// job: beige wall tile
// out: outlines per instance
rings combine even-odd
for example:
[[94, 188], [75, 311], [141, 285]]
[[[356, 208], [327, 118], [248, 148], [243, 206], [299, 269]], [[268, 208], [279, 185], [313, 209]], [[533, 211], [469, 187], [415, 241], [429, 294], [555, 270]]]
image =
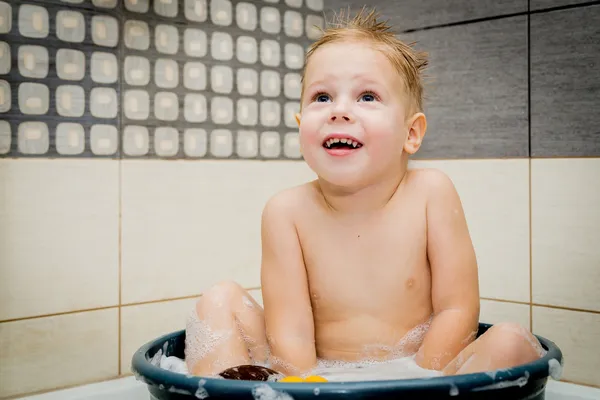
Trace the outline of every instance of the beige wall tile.
[[131, 306], [122, 307], [121, 312], [121, 373], [126, 374], [131, 373], [131, 360], [133, 355], [137, 349], [146, 343], [159, 337], [180, 330], [185, 329], [186, 320], [189, 313], [193, 310], [197, 299], [185, 299]]
[[578, 383], [600, 386], [600, 355], [598, 343], [600, 343], [600, 314], [564, 310], [533, 306], [533, 333], [543, 336], [557, 344], [561, 349], [565, 361], [563, 379]]
[[411, 166], [417, 168], [435, 168], [443, 171], [452, 179], [461, 198], [478, 260], [480, 283], [480, 293], [482, 297], [529, 302], [529, 170], [528, 160], [512, 159], [510, 160], [463, 160], [417, 161], [411, 162]]
[[312, 171], [302, 162], [213, 161], [189, 162], [144, 160], [140, 161], [123, 161], [122, 170], [122, 247], [122, 299], [124, 303], [173, 298], [198, 294], [218, 281], [235, 278], [244, 288], [260, 285], [260, 222], [262, 210], [267, 199], [279, 190], [314, 179]]
[[25, 320], [12, 322], [0, 323], [0, 398], [31, 392], [84, 383], [114, 377], [118, 375], [118, 308], [109, 309]]
[[529, 329], [530, 329], [530, 305], [502, 302], [482, 299], [480, 303], [480, 321], [485, 323], [496, 324], [503, 322], [515, 322]]
[[532, 160], [532, 253], [533, 275], [533, 301], [536, 303], [600, 311], [600, 158], [593, 159], [558, 159]]
[[263, 303], [262, 292], [260, 288], [258, 289], [254, 289], [249, 291], [249, 293], [262, 307], [263, 305]]
[[44, 160], [30, 159], [7, 160], [0, 161], [0, 320], [10, 319], [116, 305], [118, 301], [118, 161], [108, 160]]

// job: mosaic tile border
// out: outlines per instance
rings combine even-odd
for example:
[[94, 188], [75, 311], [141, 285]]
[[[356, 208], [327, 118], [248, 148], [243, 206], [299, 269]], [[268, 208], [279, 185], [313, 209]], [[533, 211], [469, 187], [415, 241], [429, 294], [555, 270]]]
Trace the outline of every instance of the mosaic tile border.
[[310, 27], [323, 24], [323, 0], [118, 0], [57, 0], [38, 2], [0, 1], [0, 157], [82, 157], [200, 159], [301, 159], [294, 116], [298, 106], [300, 70], [306, 48], [317, 37]]

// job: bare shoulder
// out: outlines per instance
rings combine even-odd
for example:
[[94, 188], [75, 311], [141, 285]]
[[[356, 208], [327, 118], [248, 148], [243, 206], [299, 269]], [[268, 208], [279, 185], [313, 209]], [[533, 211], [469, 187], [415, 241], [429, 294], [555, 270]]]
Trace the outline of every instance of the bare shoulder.
[[289, 222], [296, 220], [299, 212], [309, 205], [313, 196], [314, 187], [313, 182], [309, 182], [303, 184], [284, 189], [276, 193], [269, 198], [266, 203], [263, 210], [263, 221], [269, 221], [273, 219], [283, 219]]
[[456, 196], [456, 190], [453, 182], [447, 174], [440, 170], [432, 168], [421, 168], [419, 169], [411, 169], [409, 179], [412, 183], [426, 194], [428, 199], [449, 196]]

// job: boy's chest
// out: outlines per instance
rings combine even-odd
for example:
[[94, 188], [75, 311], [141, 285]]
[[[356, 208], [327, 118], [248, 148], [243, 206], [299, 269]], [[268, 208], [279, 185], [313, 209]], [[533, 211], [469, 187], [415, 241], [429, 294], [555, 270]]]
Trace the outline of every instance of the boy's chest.
[[[412, 293], [417, 293], [429, 287], [429, 271], [427, 261], [427, 235], [425, 213], [414, 209], [412, 213], [398, 212], [365, 221], [343, 221], [325, 218], [306, 220], [299, 232], [313, 304], [326, 303], [330, 306], [349, 304], [361, 305], [366, 307], [370, 304], [376, 306], [373, 299], [385, 299], [389, 301], [403, 301]], [[310, 231], [310, 235], [302, 234]]]

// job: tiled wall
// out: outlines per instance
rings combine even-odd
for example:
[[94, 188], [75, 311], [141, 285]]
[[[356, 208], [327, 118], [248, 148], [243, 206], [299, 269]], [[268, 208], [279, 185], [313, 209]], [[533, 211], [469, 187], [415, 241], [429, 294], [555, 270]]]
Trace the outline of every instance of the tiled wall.
[[[300, 159], [292, 115], [297, 106], [298, 49], [315, 38], [310, 26], [322, 23], [322, 0], [91, 0], [5, 1], [0, 1], [0, 375], [0, 398], [114, 377], [129, 372], [130, 356], [142, 342], [179, 328], [195, 297], [216, 281], [233, 277], [259, 298], [260, 213], [266, 199], [276, 191], [313, 178], [313, 174]], [[566, 354], [566, 380], [599, 386], [600, 294], [600, 139], [600, 120], [600, 2], [557, 0], [461, 0], [379, 2], [382, 12], [431, 55], [426, 104], [429, 128], [424, 147], [412, 164], [440, 168], [452, 177], [461, 195], [479, 259], [483, 321], [515, 320], [556, 341]], [[325, 12], [363, 1], [325, 0]]]

